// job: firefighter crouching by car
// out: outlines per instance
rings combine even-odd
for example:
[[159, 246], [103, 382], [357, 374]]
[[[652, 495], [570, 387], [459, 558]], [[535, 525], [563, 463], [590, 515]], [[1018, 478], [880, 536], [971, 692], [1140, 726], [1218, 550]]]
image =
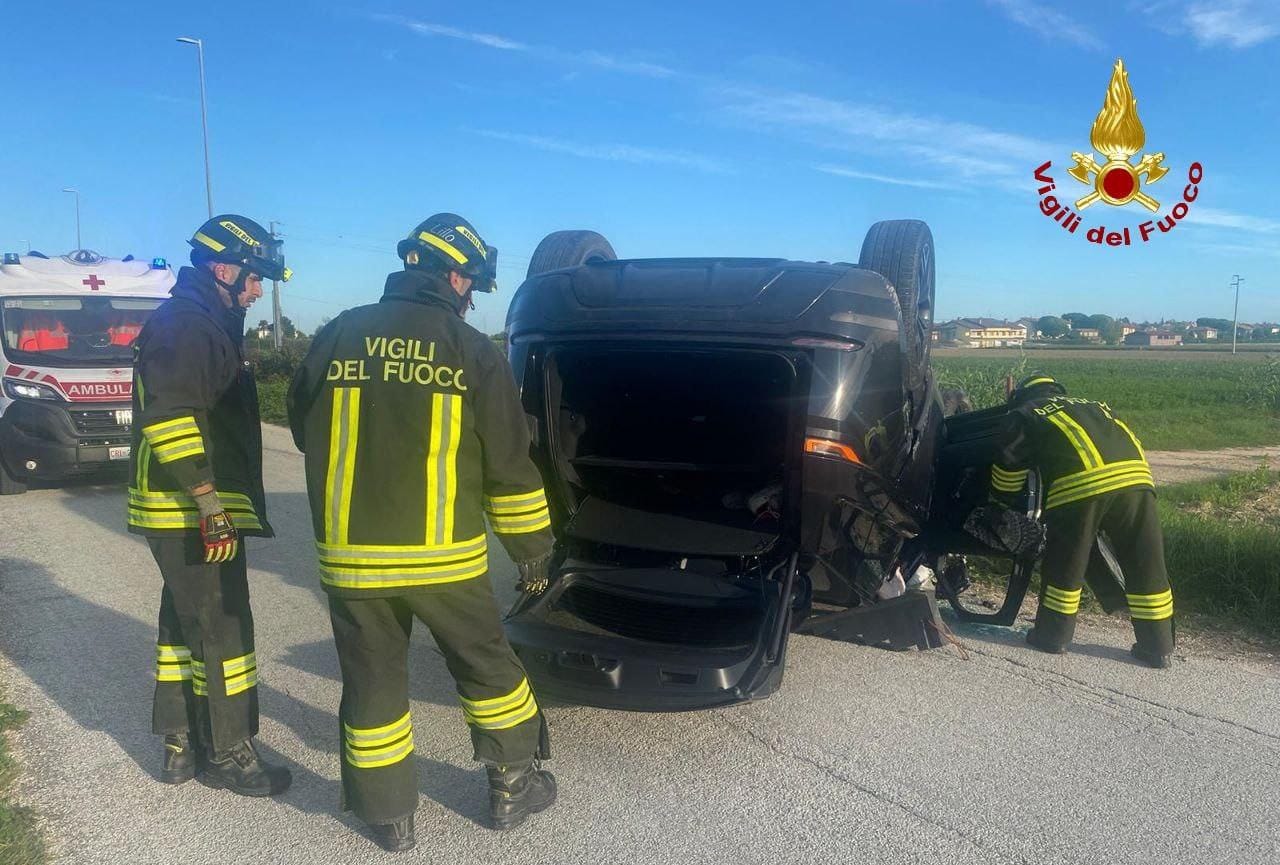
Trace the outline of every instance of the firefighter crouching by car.
[[1049, 376], [1035, 372], [1021, 380], [1009, 396], [1010, 410], [999, 462], [992, 467], [992, 491], [997, 499], [1007, 500], [1021, 491], [1030, 469], [1037, 469], [1047, 490], [1044, 505], [1047, 538], [1042, 560], [1042, 589], [1035, 625], [1026, 638], [1032, 646], [1050, 653], [1065, 653], [1072, 639], [1087, 566], [1099, 530], [1106, 531], [1126, 581], [1126, 597], [1136, 637], [1131, 654], [1152, 667], [1170, 667], [1174, 643], [1173, 600], [1166, 570], [1152, 476], [1138, 437], [1103, 403], [1067, 396], [1066, 388]]
[[289, 279], [277, 242], [258, 224], [239, 215], [222, 215], [205, 222], [190, 241], [192, 266], [181, 268], [169, 299], [149, 318], [136, 342], [133, 387], [132, 479], [128, 492], [129, 531], [146, 536], [162, 576], [152, 731], [166, 738], [161, 780], [177, 785], [199, 774], [204, 783], [249, 796], [276, 795], [290, 786], [291, 772], [261, 760], [252, 741], [258, 730], [258, 682], [243, 535], [270, 537], [262, 479], [261, 431], [255, 383], [241, 356], [246, 309], [262, 294], [262, 279]]
[[554, 802], [555, 779], [536, 762], [549, 756], [546, 726], [523, 668], [505, 638], [490, 581], [484, 515], [518, 567], [525, 587], [544, 588], [552, 537], [542, 480], [529, 455], [530, 437], [510, 367], [493, 342], [463, 321], [473, 291], [493, 291], [497, 250], [484, 244], [468, 221], [444, 212], [421, 223], [397, 248], [406, 269], [388, 276], [381, 302], [344, 311], [317, 334], [289, 392], [289, 417], [296, 443], [303, 450], [322, 584], [329, 595], [331, 619], [344, 681], [340, 715], [344, 805], [370, 825], [375, 842], [392, 851], [412, 848], [418, 787], [406, 674], [410, 633], [415, 616], [429, 627], [454, 679], [477, 759], [487, 767], [493, 827], [507, 829]]

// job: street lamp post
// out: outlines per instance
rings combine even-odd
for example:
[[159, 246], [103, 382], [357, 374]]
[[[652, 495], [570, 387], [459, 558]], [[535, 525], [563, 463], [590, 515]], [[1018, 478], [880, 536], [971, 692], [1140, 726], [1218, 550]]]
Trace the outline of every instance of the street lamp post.
[[177, 41], [197, 46], [199, 67], [201, 107], [203, 137], [207, 208], [209, 218], [213, 217], [209, 148], [205, 78], [205, 70], [203, 52], [203, 43], [201, 39], [189, 37], [178, 37]]
[[[278, 352], [282, 348], [283, 338], [281, 319], [281, 310], [279, 286], [279, 281], [273, 279], [272, 288], [273, 328], [272, 327], [273, 345]], [[277, 221], [271, 221], [269, 229], [273, 241], [278, 237], [276, 231]]]
[[1232, 284], [1235, 289], [1235, 305], [1233, 317], [1233, 345], [1232, 352], [1235, 356], [1237, 349], [1238, 325], [1238, 313], [1239, 291], [1240, 284], [1246, 281], [1238, 275], [1234, 275]]
[[65, 193], [71, 193], [75, 195], [76, 209], [76, 235], [77, 233], [76, 250], [82, 249], [81, 238], [80, 205], [80, 196], [78, 190], [71, 188], [65, 188], [61, 191]]

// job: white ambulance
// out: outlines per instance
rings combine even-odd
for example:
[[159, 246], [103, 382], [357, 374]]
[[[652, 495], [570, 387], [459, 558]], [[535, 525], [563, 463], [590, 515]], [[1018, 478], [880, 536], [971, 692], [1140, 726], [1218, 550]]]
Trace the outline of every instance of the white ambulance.
[[30, 479], [52, 480], [111, 469], [123, 470], [129, 463], [132, 419], [132, 345], [148, 316], [167, 298], [176, 278], [165, 260], [110, 259], [88, 250], [79, 250], [54, 259], [37, 253], [4, 253], [0, 275], [0, 496], [24, 492]]

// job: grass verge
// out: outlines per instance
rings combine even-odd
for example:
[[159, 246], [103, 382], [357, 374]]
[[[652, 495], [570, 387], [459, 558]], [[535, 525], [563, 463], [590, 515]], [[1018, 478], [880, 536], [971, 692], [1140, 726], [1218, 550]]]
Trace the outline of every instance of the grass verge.
[[40, 865], [46, 861], [43, 839], [34, 814], [30, 809], [15, 804], [9, 801], [6, 791], [16, 775], [17, 767], [8, 749], [6, 732], [22, 723], [26, 718], [26, 713], [9, 704], [0, 702], [0, 865]]

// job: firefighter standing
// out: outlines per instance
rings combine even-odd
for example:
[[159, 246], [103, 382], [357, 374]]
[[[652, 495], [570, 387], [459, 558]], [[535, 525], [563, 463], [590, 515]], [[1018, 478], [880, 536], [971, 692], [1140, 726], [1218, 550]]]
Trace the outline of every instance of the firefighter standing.
[[1050, 653], [1064, 653], [1072, 640], [1086, 570], [1099, 530], [1106, 531], [1126, 580], [1126, 597], [1137, 640], [1131, 654], [1152, 667], [1169, 667], [1174, 646], [1173, 600], [1167, 575], [1151, 471], [1137, 436], [1103, 403], [1068, 396], [1064, 387], [1048, 375], [1033, 373], [1020, 381], [1008, 398], [1012, 409], [1002, 442], [1002, 459], [992, 467], [992, 489], [998, 499], [1007, 499], [1021, 491], [1030, 469], [1037, 469], [1047, 490], [1044, 507], [1047, 536], [1042, 562], [1042, 590], [1035, 625], [1026, 638], [1032, 646]]
[[152, 731], [166, 738], [161, 780], [177, 785], [199, 775], [204, 783], [249, 796], [276, 795], [289, 787], [291, 772], [261, 760], [252, 741], [258, 730], [257, 668], [242, 535], [270, 537], [262, 480], [261, 432], [255, 383], [241, 356], [246, 309], [262, 294], [262, 279], [289, 279], [277, 242], [256, 223], [238, 215], [222, 215], [205, 222], [190, 242], [192, 267], [181, 268], [169, 299], [149, 318], [137, 340], [133, 386], [134, 423], [128, 508], [129, 531], [146, 536], [162, 577]]
[[331, 619], [343, 676], [340, 716], [344, 804], [370, 825], [375, 841], [388, 850], [411, 849], [418, 788], [408, 694], [407, 657], [413, 618], [421, 619], [432, 632], [455, 682], [477, 760], [487, 766], [493, 827], [507, 829], [555, 801], [555, 779], [535, 761], [548, 756], [546, 726], [523, 668], [505, 638], [488, 573], [484, 513], [527, 584], [544, 585], [552, 539], [543, 483], [529, 455], [530, 437], [510, 368], [493, 342], [463, 321], [473, 291], [493, 291], [496, 254], [463, 218], [443, 212], [422, 223], [397, 248], [406, 269], [388, 276], [381, 302], [345, 311], [318, 333], [289, 393], [289, 417], [295, 440], [303, 452], [322, 583], [329, 596]]

